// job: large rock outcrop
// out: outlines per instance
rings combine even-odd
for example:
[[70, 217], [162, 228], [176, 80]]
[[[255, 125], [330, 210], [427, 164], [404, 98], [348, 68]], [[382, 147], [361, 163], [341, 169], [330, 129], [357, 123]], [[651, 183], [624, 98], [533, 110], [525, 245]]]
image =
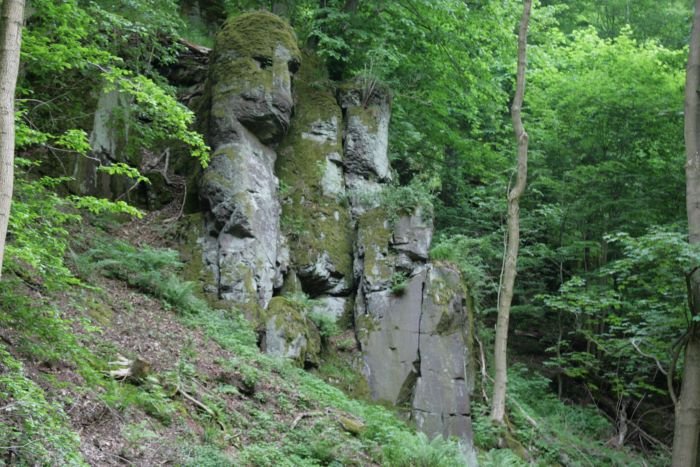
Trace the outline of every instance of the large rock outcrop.
[[470, 320], [460, 275], [448, 266], [429, 263], [429, 252], [433, 229], [431, 214], [425, 207], [393, 212], [383, 200], [393, 176], [387, 154], [391, 102], [389, 90], [368, 79], [338, 85], [330, 81], [320, 60], [312, 54], [301, 55], [289, 25], [271, 14], [257, 11], [225, 22], [210, 58], [203, 116], [214, 157], [202, 177], [199, 194], [204, 206], [204, 233], [197, 242], [202, 245], [202, 264], [214, 279], [208, 286], [220, 300], [232, 302], [257, 320], [261, 346], [268, 353], [293, 359], [302, 366], [318, 364], [321, 340], [303, 301], [313, 297], [313, 313], [335, 318], [345, 316], [353, 324], [365, 376], [373, 398], [401, 406], [423, 432], [471, 438], [469, 402], [471, 376], [468, 332]]
[[291, 76], [300, 63], [300, 54], [293, 31], [287, 23], [273, 15], [260, 12], [240, 16], [227, 22], [217, 37], [210, 64], [208, 87], [210, 107], [207, 111], [208, 141], [213, 150], [212, 160], [203, 177], [200, 195], [208, 206], [206, 224], [205, 257], [216, 278], [219, 298], [235, 301], [252, 309], [266, 307], [273, 296], [276, 280], [280, 275], [278, 259], [280, 204], [277, 196], [279, 183], [274, 171], [277, 154], [271, 145], [279, 140], [288, 129], [292, 111]]

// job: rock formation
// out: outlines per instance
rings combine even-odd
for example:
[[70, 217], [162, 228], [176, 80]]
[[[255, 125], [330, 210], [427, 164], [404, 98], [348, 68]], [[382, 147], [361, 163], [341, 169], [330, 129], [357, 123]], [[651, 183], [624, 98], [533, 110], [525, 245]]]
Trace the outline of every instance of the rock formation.
[[381, 200], [393, 176], [387, 155], [391, 103], [389, 91], [372, 81], [360, 80], [340, 85], [329, 80], [320, 60], [311, 53], [300, 53], [291, 27], [270, 13], [257, 12], [240, 16], [226, 22], [211, 54], [202, 115], [214, 157], [202, 177], [199, 195], [204, 205], [204, 232], [201, 239], [203, 264], [213, 277], [211, 287], [218, 299], [233, 302], [259, 324], [261, 347], [269, 353], [294, 359], [301, 365], [318, 365], [321, 339], [303, 306], [293, 299], [296, 292], [314, 299], [313, 312], [335, 319], [344, 315], [352, 322], [362, 357], [362, 369], [373, 398], [401, 406], [424, 432], [471, 439], [470, 403], [471, 377], [469, 341], [470, 317], [461, 278], [452, 267], [428, 261], [433, 228], [430, 211], [418, 208], [393, 213]]
[[208, 138], [213, 151], [211, 162], [204, 175], [200, 195], [209, 207], [206, 220], [207, 237], [204, 245], [206, 261], [214, 271], [220, 298], [251, 306], [268, 307], [279, 274], [278, 247], [280, 243], [278, 181], [274, 169], [277, 154], [271, 145], [280, 140], [288, 128], [292, 112], [291, 75], [298, 66], [300, 56], [293, 30], [278, 17], [263, 13], [254, 13], [241, 16], [227, 23], [218, 35], [210, 64], [208, 86], [210, 100]]

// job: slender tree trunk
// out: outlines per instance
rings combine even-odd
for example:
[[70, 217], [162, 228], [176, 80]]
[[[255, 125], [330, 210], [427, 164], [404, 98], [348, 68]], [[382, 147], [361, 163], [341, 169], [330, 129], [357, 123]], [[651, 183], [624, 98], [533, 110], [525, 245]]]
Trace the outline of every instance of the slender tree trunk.
[[13, 188], [14, 168], [15, 132], [14, 125], [14, 98], [19, 65], [21, 38], [21, 30], [25, 4], [24, 0], [4, 0], [0, 8], [0, 275], [2, 270], [2, 264], [4, 256], [5, 242], [8, 225]]
[[[700, 0], [696, 0], [695, 9], [686, 74], [685, 93], [685, 123], [684, 134], [686, 150], [686, 203], [688, 220], [689, 240], [691, 244], [700, 243], [700, 111], [698, 95], [700, 84]], [[684, 369], [680, 395], [675, 406], [675, 418], [672, 463], [673, 467], [697, 467], [700, 430], [700, 329], [695, 321], [691, 321], [688, 338], [685, 348]], [[697, 268], [687, 276], [689, 308], [691, 315], [696, 318], [700, 313], [700, 273]]]
[[686, 200], [689, 234], [689, 240], [691, 244], [700, 243], [700, 114], [700, 107], [698, 101], [698, 93], [700, 85], [700, 1], [696, 0], [695, 11], [690, 46], [689, 57], [686, 72], [685, 95], [685, 121], [684, 134], [686, 150]]
[[527, 177], [528, 137], [522, 122], [521, 112], [525, 90], [525, 83], [527, 36], [532, 0], [524, 0], [524, 7], [519, 29], [518, 44], [518, 58], [515, 96], [511, 109], [511, 113], [517, 145], [517, 176], [515, 184], [508, 194], [507, 245], [498, 303], [498, 313], [495, 340], [494, 360], [495, 372], [491, 419], [498, 424], [504, 424], [507, 377], [507, 343], [510, 311], [516, 274], [520, 232], [519, 221], [519, 201], [525, 189]]

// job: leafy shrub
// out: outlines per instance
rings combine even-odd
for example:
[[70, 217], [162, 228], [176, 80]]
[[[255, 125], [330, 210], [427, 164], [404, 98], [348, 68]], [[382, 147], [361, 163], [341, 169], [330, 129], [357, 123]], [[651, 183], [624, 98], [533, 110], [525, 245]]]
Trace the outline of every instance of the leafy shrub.
[[322, 339], [325, 341], [329, 338], [339, 334], [340, 330], [335, 317], [318, 311], [312, 311], [307, 315], [317, 328]]
[[488, 266], [484, 263], [482, 250], [488, 247], [488, 239], [473, 238], [462, 235], [453, 235], [445, 237], [440, 237], [435, 241], [430, 253], [431, 259], [439, 261], [447, 261], [454, 264], [458, 267], [471, 295], [477, 303], [481, 302], [483, 297], [496, 291], [498, 286], [498, 278], [490, 277]]
[[402, 272], [397, 272], [392, 275], [391, 282], [391, 292], [395, 295], [399, 296], [404, 294], [406, 290], [408, 283], [408, 277], [406, 273]]
[[386, 210], [388, 214], [390, 222], [394, 223], [402, 215], [412, 215], [416, 210], [420, 210], [421, 214], [424, 219], [428, 219], [433, 217], [433, 201], [434, 197], [427, 185], [413, 180], [409, 185], [392, 185], [384, 189], [381, 193], [381, 204]]

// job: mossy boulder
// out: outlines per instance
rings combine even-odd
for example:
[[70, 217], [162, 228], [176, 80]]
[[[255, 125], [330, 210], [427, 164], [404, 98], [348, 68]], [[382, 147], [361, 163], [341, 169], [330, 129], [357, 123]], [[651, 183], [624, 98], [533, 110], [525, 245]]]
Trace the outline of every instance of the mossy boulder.
[[289, 358], [300, 366], [318, 366], [321, 349], [321, 337], [314, 323], [306, 317], [306, 311], [303, 306], [285, 297], [278, 296], [272, 298], [264, 315], [264, 326], [262, 330], [263, 337], [261, 343], [262, 350], [271, 355]]
[[284, 20], [267, 12], [257, 11], [229, 18], [217, 36], [211, 60], [209, 82], [212, 106], [210, 124], [214, 126], [212, 146], [217, 146], [217, 138], [229, 133], [228, 119], [236, 119], [251, 131], [264, 143], [277, 142], [288, 128], [293, 106], [291, 83], [293, 73], [298, 69], [301, 57], [294, 31]]

